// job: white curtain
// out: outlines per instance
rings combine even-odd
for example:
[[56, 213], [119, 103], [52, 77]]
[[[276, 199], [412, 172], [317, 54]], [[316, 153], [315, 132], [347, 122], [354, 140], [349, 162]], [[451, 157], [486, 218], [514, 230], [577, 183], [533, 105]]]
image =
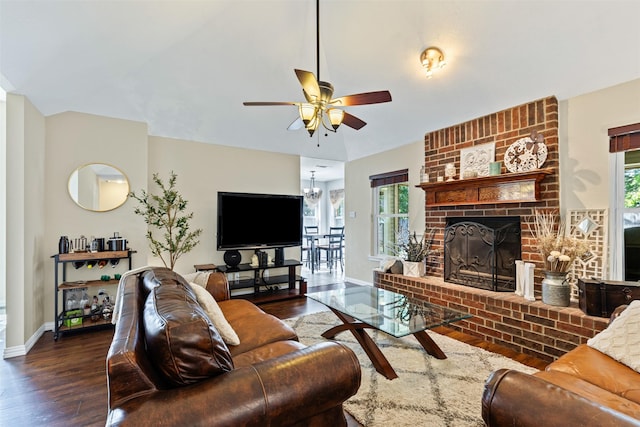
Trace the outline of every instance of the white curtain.
[[330, 190], [330, 202], [334, 209], [338, 207], [339, 203], [344, 199], [344, 189], [339, 189], [335, 190]]

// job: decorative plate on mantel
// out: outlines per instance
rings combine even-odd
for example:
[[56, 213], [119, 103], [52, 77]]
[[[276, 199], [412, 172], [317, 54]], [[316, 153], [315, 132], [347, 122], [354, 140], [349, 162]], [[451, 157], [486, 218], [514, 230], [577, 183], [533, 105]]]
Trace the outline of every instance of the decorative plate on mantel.
[[[491, 142], [475, 146], [464, 148], [460, 150], [460, 178], [463, 179], [469, 177], [479, 176], [480, 177], [489, 175], [489, 164], [495, 160], [495, 142]], [[470, 173], [474, 175], [468, 176], [466, 175]]]
[[546, 160], [548, 152], [545, 144], [544, 144], [542, 135], [538, 134], [519, 139], [510, 146], [505, 153], [504, 158], [504, 162], [506, 169], [510, 172], [526, 172], [541, 168]]

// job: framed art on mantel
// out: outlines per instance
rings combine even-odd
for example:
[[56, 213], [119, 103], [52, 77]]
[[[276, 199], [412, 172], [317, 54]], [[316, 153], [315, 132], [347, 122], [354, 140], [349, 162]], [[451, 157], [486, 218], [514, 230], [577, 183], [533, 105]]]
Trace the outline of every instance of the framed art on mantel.
[[495, 162], [495, 143], [491, 142], [471, 147], [461, 149], [460, 152], [460, 178], [466, 177], [475, 176], [481, 177], [484, 176], [489, 176], [490, 168], [490, 163]]

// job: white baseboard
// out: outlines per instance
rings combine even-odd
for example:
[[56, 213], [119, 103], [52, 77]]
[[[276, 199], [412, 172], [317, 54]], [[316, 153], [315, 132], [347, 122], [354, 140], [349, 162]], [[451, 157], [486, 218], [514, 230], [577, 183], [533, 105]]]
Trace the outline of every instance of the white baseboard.
[[45, 331], [49, 330], [53, 330], [54, 322], [47, 322], [40, 327], [26, 342], [24, 345], [14, 346], [5, 348], [3, 352], [3, 359], [6, 359], [14, 357], [23, 356], [27, 354], [44, 333]]
[[346, 277], [344, 278], [344, 282], [354, 283], [355, 284], [367, 286], [373, 286], [372, 282], [362, 281], [362, 280]]

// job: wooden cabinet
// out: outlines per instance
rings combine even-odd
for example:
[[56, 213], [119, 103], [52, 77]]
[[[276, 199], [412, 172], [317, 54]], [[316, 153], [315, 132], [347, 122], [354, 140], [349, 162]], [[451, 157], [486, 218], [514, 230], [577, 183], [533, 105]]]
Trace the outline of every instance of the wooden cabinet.
[[529, 172], [509, 173], [500, 175], [449, 181], [423, 183], [416, 186], [425, 190], [426, 206], [450, 206], [532, 202], [540, 201], [540, 184], [545, 177], [553, 173], [553, 169], [540, 169]]
[[[98, 276], [102, 270], [97, 267], [98, 263], [109, 265], [109, 270], [105, 270], [103, 275], [114, 272], [110, 265], [119, 266], [121, 260], [127, 260], [128, 271], [132, 268], [131, 255], [136, 251], [125, 250], [123, 251], [87, 252], [65, 253], [53, 255], [54, 263], [54, 281], [55, 285], [54, 302], [54, 313], [55, 317], [54, 328], [54, 339], [57, 340], [61, 334], [72, 331], [111, 327], [111, 318], [105, 319], [100, 312], [99, 316], [94, 313], [84, 313], [84, 307], [74, 308], [68, 311], [66, 296], [76, 298], [76, 294], [82, 295], [84, 292], [92, 300], [94, 293], [90, 289], [119, 284], [117, 280], [113, 279], [107, 280], [67, 281], [67, 264], [82, 263], [82, 266], [92, 263]], [[125, 271], [124, 267], [119, 270]]]
[[[238, 295], [232, 297], [247, 299], [255, 303], [262, 303], [300, 297], [305, 297], [307, 289], [306, 279], [296, 274], [296, 268], [303, 265], [299, 260], [285, 260], [282, 265], [271, 264], [264, 266], [253, 266], [250, 264], [240, 264], [236, 267], [220, 266], [215, 267], [217, 270], [226, 274], [233, 274], [237, 273], [240, 275], [249, 273], [251, 277], [246, 277], [236, 280], [228, 279], [231, 290], [253, 288], [252, 293]], [[287, 269], [287, 274], [281, 274], [271, 275], [269, 272], [274, 269]], [[280, 284], [288, 284], [286, 288], [280, 289]]]

